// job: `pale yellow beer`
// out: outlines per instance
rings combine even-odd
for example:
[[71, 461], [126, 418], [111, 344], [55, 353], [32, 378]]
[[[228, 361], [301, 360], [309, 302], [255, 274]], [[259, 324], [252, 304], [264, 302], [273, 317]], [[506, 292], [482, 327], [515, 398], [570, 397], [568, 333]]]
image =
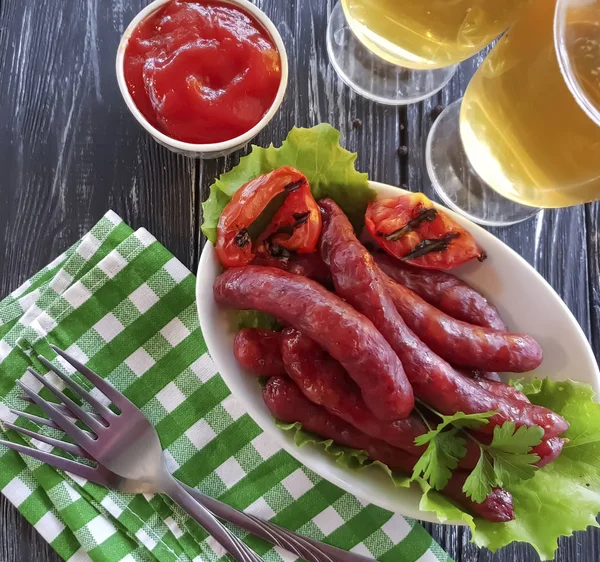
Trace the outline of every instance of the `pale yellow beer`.
[[425, 70], [446, 67], [462, 61], [478, 52], [502, 33], [516, 18], [521, 7], [528, 4], [531, 0], [342, 0], [342, 6], [351, 29], [361, 42], [370, 50], [391, 63], [408, 68]]
[[[594, 111], [600, 111], [600, 0], [583, 0], [566, 12], [566, 29], [563, 35], [565, 59], [572, 72], [561, 72], [554, 37], [555, 0], [535, 0], [489, 55], [469, 85], [462, 104], [460, 129], [462, 141], [471, 165], [484, 181], [501, 194], [519, 203], [539, 207], [563, 207], [600, 199], [600, 123], [595, 121]], [[566, 76], [571, 76], [572, 86], [568, 88]], [[589, 111], [583, 111], [586, 102]]]

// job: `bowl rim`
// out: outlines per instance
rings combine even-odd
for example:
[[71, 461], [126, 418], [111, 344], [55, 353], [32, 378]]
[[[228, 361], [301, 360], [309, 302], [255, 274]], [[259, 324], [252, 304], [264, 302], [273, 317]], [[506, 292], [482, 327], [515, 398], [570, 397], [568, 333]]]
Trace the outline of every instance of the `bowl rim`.
[[[219, 337], [217, 334], [205, 333], [204, 316], [200, 309], [200, 304], [203, 300], [202, 296], [209, 290], [212, 296], [212, 286], [208, 289], [201, 281], [203, 277], [201, 273], [214, 255], [214, 247], [208, 240], [199, 259], [196, 283], [196, 301], [201, 329], [206, 343], [208, 352], [215, 362], [218, 372], [234, 396], [243, 404], [253, 421], [274, 440], [276, 444], [288, 453], [301, 464], [344, 491], [389, 511], [422, 521], [445, 525], [468, 526], [465, 520], [440, 520], [434, 512], [424, 511], [401, 502], [392, 496], [374, 499], [364, 490], [356, 489], [352, 481], [343, 477], [340, 471], [344, 472], [343, 468], [335, 466], [335, 460], [331, 457], [331, 462], [326, 471], [320, 470], [315, 465], [324, 453], [317, 447], [298, 447], [295, 443], [291, 432], [285, 432], [278, 428], [268, 411], [257, 411], [251, 400], [246, 400], [228, 380], [230, 377], [222, 373], [219, 358], [221, 354], [217, 346], [212, 346], [210, 342]], [[435, 206], [443, 210], [463, 224], [474, 234], [489, 237], [505, 250], [515, 262], [535, 276], [537, 280], [548, 289], [556, 305], [572, 320], [571, 325], [579, 340], [585, 343], [586, 354], [585, 361], [593, 366], [593, 380], [589, 383], [596, 394], [596, 400], [600, 399], [600, 367], [582, 327], [566, 304], [546, 279], [526, 260], [512, 248], [494, 235], [475, 223], [438, 203], [434, 202]], [[399, 187], [377, 181], [369, 181], [369, 185], [383, 197], [394, 196], [390, 192], [401, 194], [411, 193]], [[205, 252], [206, 248], [212, 248], [213, 252]], [[215, 354], [210, 348], [217, 349]]]
[[125, 79], [124, 66], [125, 52], [130, 38], [134, 31], [140, 23], [161, 7], [174, 0], [154, 0], [139, 12], [127, 27], [122, 36], [117, 50], [116, 65], [116, 72], [118, 85], [123, 98], [129, 110], [146, 131], [163, 144], [178, 151], [204, 153], [217, 153], [237, 148], [246, 144], [256, 136], [272, 119], [282, 104], [289, 80], [289, 68], [287, 52], [281, 36], [273, 21], [260, 9], [248, 0], [218, 0], [220, 2], [234, 5], [255, 18], [271, 37], [274, 42], [280, 56], [281, 64], [281, 77], [279, 87], [275, 98], [269, 109], [256, 125], [241, 135], [228, 140], [215, 143], [191, 143], [178, 140], [171, 137], [160, 131], [149, 122], [137, 107], [130, 93]]

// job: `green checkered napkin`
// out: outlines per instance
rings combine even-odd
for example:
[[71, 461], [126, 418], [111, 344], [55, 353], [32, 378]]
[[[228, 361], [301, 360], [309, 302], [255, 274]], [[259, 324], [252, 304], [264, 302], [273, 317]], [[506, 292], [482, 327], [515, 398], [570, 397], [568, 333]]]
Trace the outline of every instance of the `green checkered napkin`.
[[[385, 561], [422, 562], [448, 561], [448, 557], [418, 523], [357, 500], [303, 467], [259, 429], [220, 378], [206, 348], [200, 329], [194, 301], [195, 277], [144, 229], [134, 232], [111, 211], [83, 239], [0, 303], [0, 419], [15, 421], [9, 407], [40, 414], [22, 400], [14, 382], [19, 379], [46, 397], [47, 391], [26, 371], [28, 365], [45, 372], [36, 355], [54, 356], [48, 343], [60, 346], [105, 377], [142, 409], [158, 430], [170, 467], [178, 478], [212, 496], [248, 512], [317, 539]], [[73, 562], [214, 561], [226, 558], [221, 548], [179, 509], [160, 496], [132, 495], [110, 491], [0, 447], [0, 490], [64, 559]], [[291, 560], [295, 558], [251, 536], [239, 534], [268, 561]], [[0, 430], [0, 437], [22, 442], [17, 434]], [[54, 429], [35, 426], [36, 431], [60, 437]], [[48, 446], [34, 440], [29, 445], [49, 450]], [[55, 374], [46, 375], [63, 388]]]

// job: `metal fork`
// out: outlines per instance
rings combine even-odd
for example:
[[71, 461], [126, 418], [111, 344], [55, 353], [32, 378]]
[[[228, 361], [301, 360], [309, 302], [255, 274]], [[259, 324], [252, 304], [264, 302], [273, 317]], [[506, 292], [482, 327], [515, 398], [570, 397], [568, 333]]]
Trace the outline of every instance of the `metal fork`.
[[257, 562], [263, 559], [233, 534], [202, 505], [196, 501], [168, 471], [158, 435], [153, 426], [136, 406], [101, 377], [55, 346], [51, 346], [53, 350], [78, 371], [119, 409], [120, 413], [115, 413], [44, 357], [38, 357], [43, 364], [50, 369], [73, 391], [94, 409], [95, 416], [83, 409], [49, 381], [31, 368], [27, 370], [43, 385], [47, 388], [80, 420], [90, 429], [91, 433], [82, 430], [54, 404], [46, 401], [20, 381], [16, 382], [28, 396], [68, 435], [88, 454], [119, 478], [135, 482], [140, 485], [132, 491], [154, 492], [166, 494], [209, 532], [237, 562]]
[[[224, 503], [202, 494], [198, 491], [182, 483], [187, 492], [219, 518], [235, 525], [268, 542], [284, 549], [309, 562], [373, 562], [372, 558], [349, 552], [303, 536], [246, 513], [239, 511]], [[31, 456], [47, 464], [85, 479], [94, 483], [128, 493], [137, 493], [146, 492], [139, 483], [120, 477], [96, 462], [97, 466], [93, 467], [43, 451], [8, 441], [0, 440], [0, 444], [24, 454]], [[8, 422], [3, 422], [7, 427], [34, 439], [65, 451], [75, 456], [95, 461], [90, 455], [76, 445], [31, 431]], [[59, 429], [61, 428], [50, 420], [26, 413], [13, 410], [10, 411], [37, 424]], [[57, 406], [66, 416], [73, 416], [72, 412], [62, 404]]]

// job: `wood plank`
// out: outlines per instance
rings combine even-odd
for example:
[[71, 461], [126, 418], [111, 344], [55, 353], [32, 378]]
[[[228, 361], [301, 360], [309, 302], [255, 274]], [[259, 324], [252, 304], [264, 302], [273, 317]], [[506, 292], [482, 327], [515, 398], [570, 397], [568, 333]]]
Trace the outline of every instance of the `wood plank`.
[[56, 554], [52, 548], [6, 499], [2, 497], [0, 504], [0, 561], [5, 562], [59, 562], [63, 560]]
[[588, 285], [590, 289], [590, 310], [591, 338], [596, 357], [600, 363], [600, 201], [586, 207], [586, 218], [588, 246]]
[[[114, 79], [113, 61], [121, 32], [147, 0], [100, 2], [96, 0], [76, 0], [67, 6], [56, 2], [32, 5], [14, 0], [0, 0], [0, 131], [0, 164], [4, 173], [0, 185], [0, 258], [3, 264], [0, 293], [4, 295], [84, 233], [110, 207], [135, 227], [145, 226], [191, 268], [196, 265], [203, 242], [198, 232], [200, 221], [199, 206], [215, 176], [236, 164], [241, 154], [213, 161], [197, 162], [176, 156], [154, 143], [127, 112]], [[466, 62], [445, 92], [422, 104], [400, 110], [374, 104], [353, 94], [337, 77], [327, 59], [325, 43], [326, 21], [335, 2], [255, 0], [276, 22], [287, 47], [291, 65], [289, 89], [281, 111], [255, 142], [260, 145], [280, 144], [293, 125], [310, 126], [326, 120], [341, 130], [344, 146], [359, 153], [358, 168], [369, 172], [373, 179], [432, 193], [424, 165], [424, 146], [436, 107], [459, 97], [481, 57]], [[575, 314], [600, 354], [600, 204], [546, 213], [525, 224], [492, 231], [519, 252], [547, 278]], [[0, 537], [11, 537], [10, 541], [0, 540], [1, 562], [60, 560], [6, 500], [0, 497]], [[537, 560], [530, 547], [513, 546], [494, 556], [468, 543], [469, 533], [459, 528], [427, 525], [432, 533], [457, 561], [482, 561]], [[600, 560], [600, 532], [593, 530], [562, 541], [557, 561]], [[397, 148], [406, 144], [408, 153], [399, 156]]]
[[[111, 207], [134, 227], [145, 226], [189, 266], [193, 262], [196, 162], [171, 153], [151, 140], [130, 115], [119, 93], [114, 73], [115, 52], [124, 26], [146, 2], [142, 0], [114, 4], [80, 0], [69, 5], [53, 2], [35, 6], [15, 0], [4, 0], [2, 26], [5, 30], [2, 47], [6, 63], [0, 79], [0, 92], [3, 102], [0, 107], [0, 164], [4, 172], [0, 187], [1, 205], [0, 256], [4, 269], [0, 293], [5, 294], [17, 283], [39, 269], [55, 255], [86, 231]], [[61, 30], [58, 41], [55, 29]]]

